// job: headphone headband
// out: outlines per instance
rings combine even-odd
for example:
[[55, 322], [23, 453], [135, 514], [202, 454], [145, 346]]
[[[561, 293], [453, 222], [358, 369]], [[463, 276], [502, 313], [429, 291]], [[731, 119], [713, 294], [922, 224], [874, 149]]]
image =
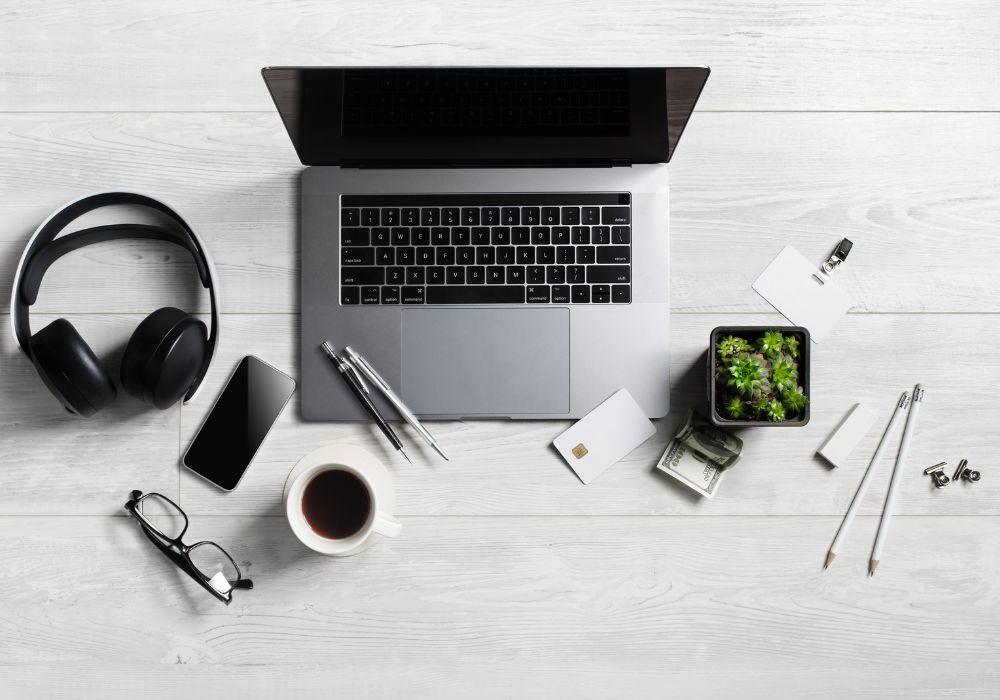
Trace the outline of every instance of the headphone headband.
[[[35, 303], [40, 282], [50, 264], [67, 253], [99, 242], [122, 239], [153, 239], [171, 242], [187, 250], [195, 261], [202, 285], [208, 290], [211, 310], [211, 322], [206, 345], [205, 359], [192, 387], [184, 397], [185, 404], [196, 396], [213, 358], [219, 335], [219, 314], [217, 305], [218, 279], [214, 264], [199, 236], [177, 211], [161, 201], [150, 196], [132, 192], [109, 191], [90, 194], [68, 203], [48, 217], [33, 233], [19, 261], [12, 288], [11, 305], [11, 328], [17, 345], [24, 354], [31, 358], [29, 307]], [[165, 215], [182, 230], [183, 234], [158, 226], [121, 224], [95, 227], [69, 234], [57, 240], [58, 234], [79, 217], [94, 210], [110, 205], [136, 205], [155, 210]]]

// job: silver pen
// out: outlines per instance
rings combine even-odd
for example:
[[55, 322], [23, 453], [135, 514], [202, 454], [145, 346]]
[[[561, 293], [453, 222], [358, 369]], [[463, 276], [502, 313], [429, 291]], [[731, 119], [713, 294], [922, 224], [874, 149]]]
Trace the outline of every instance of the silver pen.
[[380, 375], [363, 357], [348, 345], [343, 351], [349, 362], [377, 388], [393, 406], [404, 420], [444, 459], [449, 460], [431, 435]]

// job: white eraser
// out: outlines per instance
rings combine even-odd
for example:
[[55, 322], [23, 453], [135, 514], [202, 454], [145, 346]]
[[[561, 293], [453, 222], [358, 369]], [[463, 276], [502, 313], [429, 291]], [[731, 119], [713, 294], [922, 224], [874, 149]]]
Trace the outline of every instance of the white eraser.
[[872, 427], [877, 419], [876, 413], [858, 402], [849, 412], [818, 450], [817, 453], [836, 467], [844, 463], [851, 453]]

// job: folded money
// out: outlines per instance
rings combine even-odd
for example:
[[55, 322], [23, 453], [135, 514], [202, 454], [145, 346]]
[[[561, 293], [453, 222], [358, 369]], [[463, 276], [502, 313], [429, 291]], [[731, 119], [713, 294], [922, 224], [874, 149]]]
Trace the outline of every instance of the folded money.
[[657, 464], [657, 469], [679, 481], [707, 498], [712, 498], [720, 485], [726, 469], [734, 465], [740, 458], [743, 446], [742, 440], [715, 426], [691, 409], [686, 419], [670, 442]]

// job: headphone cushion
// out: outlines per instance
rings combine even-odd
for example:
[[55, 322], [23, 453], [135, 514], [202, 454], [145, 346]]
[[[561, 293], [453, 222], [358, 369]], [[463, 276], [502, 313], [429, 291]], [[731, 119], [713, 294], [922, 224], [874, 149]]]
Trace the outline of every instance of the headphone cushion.
[[121, 378], [124, 388], [132, 395], [160, 409], [168, 408], [182, 398], [193, 385], [203, 365], [206, 351], [207, 329], [203, 322], [175, 307], [162, 307], [146, 317], [133, 332], [122, 358], [121, 367]]
[[112, 403], [118, 394], [108, 371], [72, 324], [64, 319], [57, 319], [33, 335], [30, 340], [31, 358], [43, 381], [52, 393], [59, 398], [67, 409], [81, 416], [88, 417]]

